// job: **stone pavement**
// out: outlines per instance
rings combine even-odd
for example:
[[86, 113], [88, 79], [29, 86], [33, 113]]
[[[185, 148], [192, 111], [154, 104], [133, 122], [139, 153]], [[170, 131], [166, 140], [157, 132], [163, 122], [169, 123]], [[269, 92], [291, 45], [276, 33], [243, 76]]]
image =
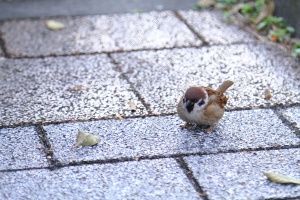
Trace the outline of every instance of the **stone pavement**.
[[[0, 26], [1, 37], [0, 78], [0, 199], [205, 199], [213, 200], [226, 199], [300, 199], [300, 186], [275, 184], [267, 180], [261, 171], [272, 171], [300, 178], [300, 71], [299, 62], [290, 57], [288, 52], [278, 45], [259, 41], [249, 32], [239, 27], [222, 22], [222, 14], [216, 11], [201, 11], [183, 10], [179, 11], [155, 11], [137, 14], [116, 14], [50, 18], [63, 22], [67, 27], [59, 31], [50, 31], [44, 25], [45, 19], [2, 20]], [[224, 117], [211, 133], [205, 133], [201, 127], [191, 127], [183, 130], [178, 126], [183, 123], [176, 114], [177, 99], [188, 87], [194, 85], [207, 85], [215, 88], [226, 78], [236, 82], [228, 92], [229, 102]], [[78, 128], [100, 136], [100, 143], [92, 147], [73, 148]], [[269, 88], [273, 97], [269, 100], [264, 100], [264, 91]], [[129, 101], [134, 101], [137, 106], [136, 112], [131, 110]]]

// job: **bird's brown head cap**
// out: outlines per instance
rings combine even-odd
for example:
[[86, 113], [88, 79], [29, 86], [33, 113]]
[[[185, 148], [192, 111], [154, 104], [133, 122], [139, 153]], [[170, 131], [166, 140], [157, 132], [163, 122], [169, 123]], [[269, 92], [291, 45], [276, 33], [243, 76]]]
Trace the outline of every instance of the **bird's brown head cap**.
[[185, 97], [188, 101], [189, 100], [196, 102], [200, 99], [205, 99], [206, 97], [206, 93], [204, 89], [202, 88], [204, 87], [191, 87], [186, 91], [185, 96]]

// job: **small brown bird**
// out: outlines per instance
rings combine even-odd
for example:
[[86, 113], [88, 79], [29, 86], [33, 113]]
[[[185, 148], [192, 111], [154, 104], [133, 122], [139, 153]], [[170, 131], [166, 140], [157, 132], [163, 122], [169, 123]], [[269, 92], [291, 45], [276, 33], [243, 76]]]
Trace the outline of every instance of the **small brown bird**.
[[222, 117], [225, 111], [225, 106], [227, 102], [227, 97], [223, 94], [233, 83], [232, 81], [228, 80], [222, 83], [216, 90], [210, 89], [212, 88], [202, 86], [198, 87], [190, 87], [180, 99], [177, 106], [177, 111], [179, 116], [182, 120], [186, 121], [186, 124], [182, 126], [184, 128], [188, 126], [192, 123], [199, 125], [206, 125], [210, 126], [205, 131], [212, 131], [214, 126]]

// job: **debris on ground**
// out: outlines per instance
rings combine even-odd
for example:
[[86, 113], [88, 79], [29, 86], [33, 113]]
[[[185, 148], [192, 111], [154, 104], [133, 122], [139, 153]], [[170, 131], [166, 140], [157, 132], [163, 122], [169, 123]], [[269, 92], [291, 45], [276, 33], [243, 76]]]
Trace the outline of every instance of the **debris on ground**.
[[270, 100], [272, 96], [270, 90], [269, 89], [265, 89], [265, 95], [264, 99], [266, 100]]
[[100, 141], [100, 137], [98, 136], [96, 136], [92, 134], [83, 132], [82, 130], [78, 130], [78, 132], [75, 145], [74, 146], [75, 148], [81, 146], [92, 146], [98, 144]]
[[65, 28], [65, 25], [62, 23], [58, 21], [52, 20], [47, 20], [45, 23], [46, 27], [50, 30], [54, 30], [55, 31], [60, 30]]
[[264, 175], [271, 181], [276, 183], [285, 184], [300, 184], [300, 179], [295, 178], [272, 172], [263, 172]]
[[133, 101], [129, 101], [128, 103], [130, 107], [130, 109], [133, 113], [134, 112], [137, 110], [137, 106], [135, 102]]

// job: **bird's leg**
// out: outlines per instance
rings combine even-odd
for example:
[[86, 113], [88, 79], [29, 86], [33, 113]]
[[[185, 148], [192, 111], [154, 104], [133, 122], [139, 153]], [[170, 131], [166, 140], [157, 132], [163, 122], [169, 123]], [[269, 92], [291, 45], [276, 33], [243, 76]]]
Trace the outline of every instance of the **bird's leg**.
[[205, 130], [205, 132], [209, 132], [213, 131], [214, 125], [209, 125]]

